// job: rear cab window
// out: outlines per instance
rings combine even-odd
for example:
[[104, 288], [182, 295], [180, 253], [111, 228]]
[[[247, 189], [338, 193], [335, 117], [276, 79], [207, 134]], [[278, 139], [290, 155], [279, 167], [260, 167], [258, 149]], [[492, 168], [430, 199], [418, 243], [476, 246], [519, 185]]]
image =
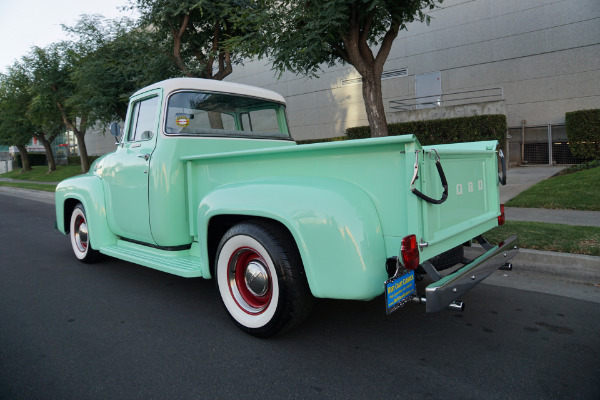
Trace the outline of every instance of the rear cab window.
[[260, 138], [290, 139], [285, 112], [285, 105], [268, 100], [229, 94], [193, 91], [181, 91], [173, 94], [169, 97], [165, 125], [165, 134], [170, 135], [217, 136], [252, 137]]

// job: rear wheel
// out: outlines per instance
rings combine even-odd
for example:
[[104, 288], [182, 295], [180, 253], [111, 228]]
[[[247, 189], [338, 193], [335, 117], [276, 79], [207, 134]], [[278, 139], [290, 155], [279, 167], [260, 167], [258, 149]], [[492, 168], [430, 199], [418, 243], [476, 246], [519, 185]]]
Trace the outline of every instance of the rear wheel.
[[70, 224], [70, 237], [73, 251], [76, 257], [81, 261], [85, 263], [91, 263], [96, 261], [101, 257], [101, 253], [91, 248], [89, 237], [89, 232], [87, 218], [83, 205], [80, 203], [75, 206], [71, 215]]
[[282, 330], [287, 330], [298, 324], [308, 315], [312, 301], [301, 260], [296, 247], [288, 232], [275, 224], [259, 221], [252, 221], [238, 224], [231, 228], [223, 237], [218, 248], [215, 272], [217, 285], [225, 308], [236, 325], [245, 332], [258, 337], [269, 337]]

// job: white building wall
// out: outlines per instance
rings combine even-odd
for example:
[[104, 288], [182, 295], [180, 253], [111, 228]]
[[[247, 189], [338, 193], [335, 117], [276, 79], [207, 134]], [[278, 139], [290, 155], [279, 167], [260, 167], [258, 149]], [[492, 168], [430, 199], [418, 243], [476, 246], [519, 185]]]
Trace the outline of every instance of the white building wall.
[[87, 131], [85, 137], [86, 148], [89, 155], [93, 156], [102, 155], [114, 151], [116, 147], [115, 143], [116, 141], [115, 137], [111, 134], [110, 130], [103, 127], [98, 126], [94, 126]]
[[[431, 12], [431, 24], [413, 23], [397, 37], [384, 70], [407, 68], [409, 75], [384, 81], [383, 94], [386, 111], [391, 116], [389, 101], [415, 96], [415, 75], [436, 71], [441, 71], [442, 92], [459, 91], [497, 87], [503, 88], [508, 126], [516, 126], [526, 119], [528, 125], [563, 123], [565, 112], [600, 107], [600, 0], [445, 0], [441, 7]], [[367, 121], [360, 85], [342, 86], [341, 80], [359, 76], [352, 67], [340, 65], [324, 69], [319, 79], [310, 79], [285, 73], [279, 78], [266, 61], [247, 61], [244, 66], [234, 66], [234, 73], [226, 80], [260, 86], [281, 93], [288, 102], [288, 116], [294, 138], [299, 140], [341, 136], [347, 127], [366, 125]]]

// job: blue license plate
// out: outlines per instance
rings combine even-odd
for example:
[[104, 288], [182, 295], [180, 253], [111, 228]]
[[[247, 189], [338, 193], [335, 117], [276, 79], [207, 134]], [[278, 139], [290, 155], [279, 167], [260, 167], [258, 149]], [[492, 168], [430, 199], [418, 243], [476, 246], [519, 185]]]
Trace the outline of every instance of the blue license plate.
[[405, 304], [405, 302], [416, 294], [415, 275], [413, 270], [402, 275], [392, 278], [385, 282], [386, 308], [386, 312], [389, 314]]

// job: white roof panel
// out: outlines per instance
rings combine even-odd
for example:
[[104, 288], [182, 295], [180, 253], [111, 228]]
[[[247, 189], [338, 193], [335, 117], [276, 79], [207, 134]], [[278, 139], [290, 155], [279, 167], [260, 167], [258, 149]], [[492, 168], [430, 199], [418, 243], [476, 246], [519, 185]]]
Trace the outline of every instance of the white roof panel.
[[167, 94], [174, 91], [181, 90], [195, 90], [236, 94], [266, 99], [285, 104], [285, 99], [279, 94], [269, 90], [247, 85], [221, 81], [208, 79], [194, 78], [173, 78], [153, 84], [137, 91], [134, 96], [153, 89], [163, 88]]

